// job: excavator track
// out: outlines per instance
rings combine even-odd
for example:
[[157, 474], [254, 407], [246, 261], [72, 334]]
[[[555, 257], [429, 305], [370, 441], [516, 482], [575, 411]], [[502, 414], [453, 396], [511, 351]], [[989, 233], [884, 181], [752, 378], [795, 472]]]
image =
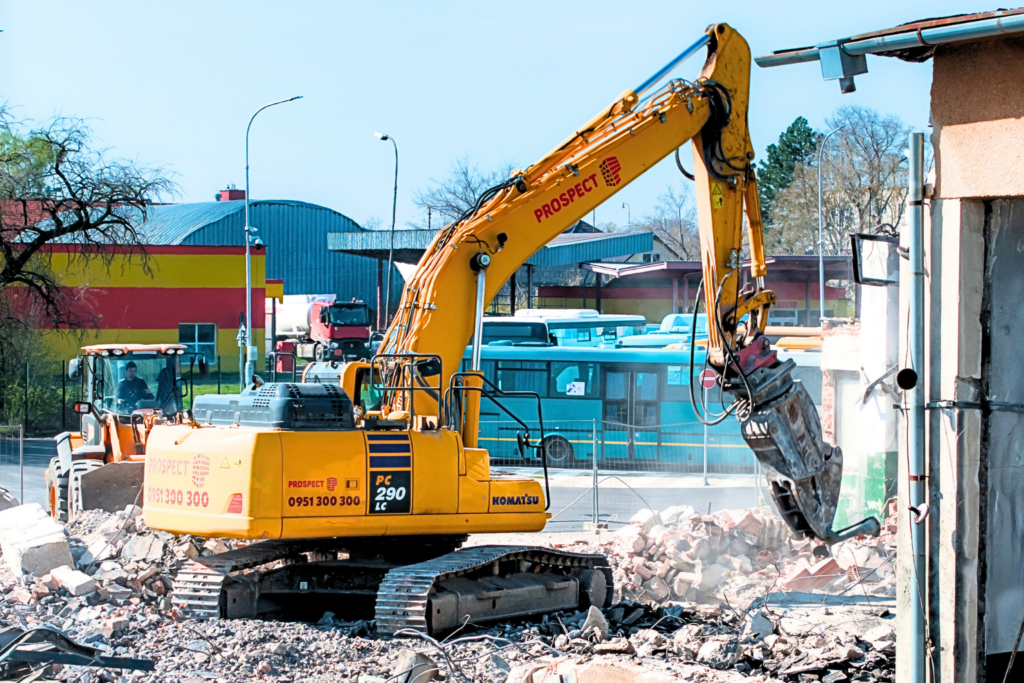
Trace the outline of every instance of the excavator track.
[[180, 569], [173, 585], [172, 602], [178, 605], [184, 614], [200, 618], [217, 618], [221, 616], [221, 600], [223, 584], [232, 572], [252, 568], [312, 551], [326, 549], [323, 541], [312, 543], [308, 541], [264, 541], [245, 547], [187, 561]]
[[[573, 553], [541, 547], [523, 546], [480, 546], [457, 550], [423, 562], [394, 566], [378, 575], [375, 612], [377, 632], [392, 636], [405, 629], [426, 633], [434, 632], [428, 613], [432, 596], [445, 591], [444, 581], [463, 579], [463, 585], [474, 580], [470, 575], [479, 575], [484, 572], [483, 581], [499, 579], [499, 566], [515, 569], [510, 573], [528, 577], [531, 583], [547, 581], [548, 585], [534, 590], [576, 589], [575, 580], [579, 585], [579, 599], [590, 599], [589, 583], [580, 573], [603, 574], [595, 599], [604, 607], [611, 592], [612, 578], [606, 557], [602, 555]], [[225, 585], [232, 573], [291, 558], [298, 560], [303, 553], [342, 550], [345, 542], [339, 539], [336, 543], [301, 541], [266, 541], [215, 555], [192, 559], [180, 569], [174, 584], [172, 599], [183, 613], [194, 618], [209, 619], [227, 616]], [[510, 613], [502, 613], [503, 618], [552, 611], [547, 600], [539, 610], [534, 604]], [[501, 589], [486, 585], [479, 593], [488, 599], [506, 593]], [[343, 561], [321, 563], [335, 569], [348, 563]], [[353, 561], [352, 573], [360, 573], [363, 565]], [[468, 618], [472, 623], [483, 619]]]
[[431, 593], [436, 590], [440, 582], [476, 571], [497, 563], [513, 561], [528, 563], [534, 571], [545, 569], [597, 569], [603, 572], [610, 588], [611, 573], [606, 556], [565, 552], [543, 547], [521, 546], [479, 546], [455, 551], [435, 559], [390, 570], [378, 590], [376, 609], [376, 628], [380, 634], [393, 635], [404, 629], [427, 633], [432, 630], [427, 615]]

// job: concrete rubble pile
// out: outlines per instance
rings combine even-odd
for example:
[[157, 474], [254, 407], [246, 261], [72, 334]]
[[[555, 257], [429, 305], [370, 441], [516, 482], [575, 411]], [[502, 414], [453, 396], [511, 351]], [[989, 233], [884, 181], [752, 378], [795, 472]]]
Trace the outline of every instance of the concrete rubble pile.
[[[795, 681], [890, 681], [894, 666], [892, 617], [883, 610], [842, 617], [836, 627], [823, 625], [818, 616], [749, 603], [769, 590], [842, 591], [860, 576], [859, 590], [888, 595], [892, 562], [876, 563], [877, 541], [854, 541], [835, 549], [840, 576], [827, 579], [831, 585], [809, 585], [823, 580], [811, 544], [792, 539], [782, 522], [764, 510], [698, 515], [684, 506], [657, 513], [645, 511], [597, 547], [610, 553], [619, 587], [612, 607], [502, 623], [483, 629], [467, 629], [443, 642], [376, 637], [372, 621], [346, 620], [327, 612], [317, 624], [251, 620], [199, 621], [182, 616], [168, 598], [177, 571], [187, 559], [237, 547], [241, 542], [173, 535], [149, 529], [137, 508], [111, 514], [91, 510], [63, 528], [39, 515], [40, 510], [0, 511], [0, 538], [5, 560], [0, 573], [0, 623], [24, 629], [47, 625], [110, 656], [156, 659], [156, 671], [151, 673], [53, 666], [52, 678], [86, 683], [170, 680], [191, 683], [203, 681], [351, 681], [355, 683], [443, 680], [532, 683], [615, 680], [657, 683], [681, 680], [716, 681], [765, 679]], [[36, 542], [8, 531], [12, 514], [37, 523]]]
[[[879, 539], [852, 539], [832, 547], [830, 556], [827, 547], [810, 540], [796, 540], [783, 520], [764, 507], [753, 510], [729, 510], [711, 515], [697, 514], [690, 506], [674, 506], [659, 513], [644, 509], [635, 514], [628, 525], [614, 533], [613, 540], [591, 548], [609, 554], [614, 568], [616, 598], [662, 603], [678, 601], [716, 604], [725, 601], [733, 605], [746, 605], [769, 592], [806, 592], [841, 593], [855, 586], [864, 594], [891, 597], [895, 595], [894, 563], [895, 535], [891, 532]], [[886, 529], [893, 533], [894, 518], [886, 522]]]

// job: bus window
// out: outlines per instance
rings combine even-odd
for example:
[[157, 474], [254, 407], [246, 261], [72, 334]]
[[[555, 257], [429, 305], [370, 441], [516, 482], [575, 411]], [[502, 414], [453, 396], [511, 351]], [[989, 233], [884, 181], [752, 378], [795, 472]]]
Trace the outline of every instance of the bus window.
[[[481, 369], [486, 379], [492, 382], [495, 382], [495, 361], [491, 360], [481, 360]], [[460, 370], [461, 372], [465, 372], [469, 371], [471, 363], [471, 359], [463, 359], [461, 363]]]
[[617, 339], [617, 328], [613, 326], [608, 327], [598, 328], [602, 337], [606, 341], [613, 341]]
[[689, 401], [690, 397], [689, 392], [689, 386], [687, 378], [688, 365], [667, 365], [665, 393], [664, 399], [667, 401]]
[[497, 370], [497, 385], [504, 391], [529, 391], [538, 393], [542, 397], [547, 397], [548, 371], [547, 362], [527, 361], [498, 361]]
[[656, 372], [638, 372], [636, 375], [636, 401], [658, 401], [658, 376]]
[[486, 345], [494, 341], [511, 341], [515, 343], [544, 343], [548, 341], [546, 328], [543, 323], [522, 323], [518, 324], [502, 323], [489, 323], [486, 319], [483, 323], [482, 345]]
[[576, 338], [578, 343], [589, 343], [591, 340], [591, 329], [581, 330], [576, 330]]
[[599, 372], [598, 367], [595, 363], [579, 362], [551, 362], [551, 397], [564, 396], [584, 398], [596, 398], [600, 397], [599, 388]]

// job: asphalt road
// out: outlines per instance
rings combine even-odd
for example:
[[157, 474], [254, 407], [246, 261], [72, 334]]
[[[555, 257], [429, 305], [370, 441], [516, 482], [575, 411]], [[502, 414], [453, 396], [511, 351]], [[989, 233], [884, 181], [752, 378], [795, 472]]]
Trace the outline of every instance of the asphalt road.
[[51, 458], [56, 456], [56, 446], [53, 439], [25, 439], [24, 444], [24, 501], [21, 496], [21, 476], [20, 457], [16, 440], [0, 440], [0, 484], [23, 503], [36, 502], [46, 507], [46, 489], [44, 476]]
[[[631, 488], [614, 488], [599, 486], [598, 505], [601, 521], [608, 523], [610, 528], [617, 528], [628, 521], [639, 509], [646, 508], [661, 510], [674, 505], [689, 505], [701, 512], [755, 507], [755, 490], [753, 486], [713, 486], [697, 488], [685, 485], [690, 482], [681, 481], [679, 486], [644, 487], [642, 481], [631, 482]], [[550, 512], [555, 516], [548, 523], [547, 530], [556, 531], [580, 530], [593, 519], [593, 491], [579, 488], [552, 487]]]
[[[646, 476], [617, 472], [600, 474], [599, 501], [600, 520], [615, 528], [624, 523], [638, 510], [645, 507], [661, 510], [673, 505], [689, 505], [702, 512], [734, 508], [747, 508], [755, 505], [755, 490], [752, 477], [728, 478], [711, 478], [711, 486], [704, 486], [698, 476]], [[551, 531], [570, 531], [582, 529], [593, 517], [592, 479], [578, 472], [553, 470], [552, 474], [551, 501], [550, 510], [554, 516], [546, 528]], [[56, 451], [53, 439], [25, 439], [24, 502], [36, 502], [46, 507], [46, 492], [44, 474]], [[0, 485], [6, 488], [16, 497], [20, 497], [20, 475], [19, 458], [16, 442], [0, 442]]]

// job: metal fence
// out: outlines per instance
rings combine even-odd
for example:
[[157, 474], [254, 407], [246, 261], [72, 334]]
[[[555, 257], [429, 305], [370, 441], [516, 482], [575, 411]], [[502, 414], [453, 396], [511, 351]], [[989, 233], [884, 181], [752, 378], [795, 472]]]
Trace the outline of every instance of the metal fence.
[[[600, 420], [568, 421], [544, 420], [545, 442], [549, 467], [576, 469], [592, 469], [595, 452], [599, 468], [636, 472], [671, 472], [711, 474], [753, 474], [757, 466], [756, 459], [740, 434], [737, 420], [728, 420], [718, 425], [708, 426], [701, 423], [681, 423], [638, 426]], [[480, 426], [480, 445], [488, 449], [492, 462], [509, 465], [540, 466], [537, 450], [529, 449], [522, 455], [518, 448], [518, 434], [524, 432], [522, 425], [514, 421], [481, 421]], [[531, 440], [540, 439], [540, 424], [536, 421], [525, 421], [529, 428]]]
[[74, 411], [74, 402], [81, 399], [79, 382], [67, 379], [67, 361], [26, 363], [8, 375], [0, 388], [0, 424], [21, 424], [25, 437], [50, 436], [69, 429], [77, 429], [78, 418]]
[[19, 501], [25, 501], [24, 476], [24, 436], [22, 425], [0, 425], [0, 486], [12, 494], [18, 496]]
[[[600, 420], [578, 421], [545, 421], [551, 518], [546, 531], [610, 528], [625, 524], [641, 508], [660, 510], [677, 505], [688, 505], [701, 512], [713, 512], [723, 509], [751, 508], [768, 503], [758, 462], [738, 432], [736, 424], [725, 423], [707, 427], [699, 423], [670, 424], [638, 427]], [[480, 423], [480, 446], [489, 450], [493, 472], [503, 471], [543, 481], [542, 463], [536, 449], [519, 450], [517, 434], [525, 430], [513, 420]], [[534, 444], [540, 437], [539, 424], [527, 422]]]

